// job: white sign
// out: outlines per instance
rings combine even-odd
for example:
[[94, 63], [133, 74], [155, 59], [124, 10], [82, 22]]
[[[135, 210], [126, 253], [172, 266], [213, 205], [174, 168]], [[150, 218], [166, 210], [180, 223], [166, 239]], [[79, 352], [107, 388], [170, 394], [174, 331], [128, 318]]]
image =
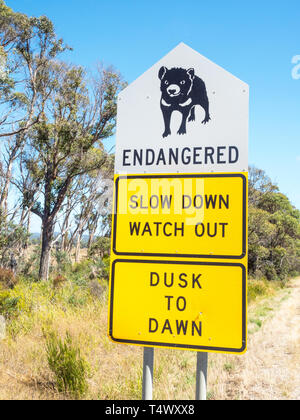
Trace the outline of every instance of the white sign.
[[248, 122], [249, 86], [184, 44], [181, 43], [161, 60], [119, 94], [118, 101], [117, 137], [115, 172], [119, 174], [164, 173], [248, 172]]

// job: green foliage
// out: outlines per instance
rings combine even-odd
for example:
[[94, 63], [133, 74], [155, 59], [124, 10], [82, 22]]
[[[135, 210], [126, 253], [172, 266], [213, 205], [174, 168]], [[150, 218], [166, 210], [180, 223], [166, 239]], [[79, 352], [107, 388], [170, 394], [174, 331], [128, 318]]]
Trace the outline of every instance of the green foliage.
[[6, 318], [9, 318], [14, 315], [18, 308], [18, 303], [20, 299], [19, 297], [11, 297], [9, 291], [0, 291], [0, 315], [2, 315]]
[[72, 268], [72, 272], [71, 277], [72, 275], [72, 280], [76, 285], [87, 287], [94, 265], [93, 261], [89, 259], [85, 259], [78, 263], [75, 263]]
[[277, 281], [278, 282], [272, 281], [274, 282], [271, 282], [266, 279], [249, 279], [248, 286], [248, 302], [251, 302], [261, 297], [267, 297], [273, 295], [275, 291], [276, 291], [282, 287], [282, 283]]
[[22, 248], [27, 241], [29, 236], [26, 231], [22, 226], [18, 225], [11, 221], [7, 221], [6, 218], [2, 217], [0, 211], [0, 261], [3, 266], [8, 266], [10, 259], [10, 253], [13, 251], [18, 251], [21, 246]]
[[45, 334], [44, 332], [46, 341], [46, 350], [49, 367], [54, 374], [57, 388], [59, 392], [69, 394], [73, 397], [76, 398], [84, 396], [88, 388], [87, 379], [89, 372], [89, 367], [86, 361], [81, 355], [80, 349], [75, 345], [69, 333], [66, 333], [66, 337], [62, 339], [54, 332], [49, 332]]
[[[62, 40], [57, 38], [53, 23], [46, 16], [36, 17], [29, 17], [24, 14], [15, 12], [7, 6], [3, 0], [0, 1], [0, 56], [2, 65], [0, 70], [0, 102], [5, 104], [18, 114], [17, 120], [20, 121], [20, 110], [25, 111], [23, 114], [25, 119], [31, 114], [32, 107], [36, 102], [38, 98], [37, 94], [45, 92], [48, 79], [49, 71], [48, 67], [51, 60], [55, 59], [58, 54], [70, 48], [64, 44]], [[24, 79], [21, 83], [19, 79]], [[9, 120], [13, 123], [13, 118]]]
[[104, 279], [108, 281], [109, 280], [110, 266], [110, 250], [111, 242], [110, 238], [104, 237], [98, 237], [92, 245], [88, 253], [89, 258], [91, 258], [94, 263], [96, 268], [97, 275], [96, 277]]
[[295, 208], [291, 204], [287, 197], [283, 194], [279, 192], [277, 187], [273, 185], [264, 172], [255, 168], [250, 168], [249, 185], [249, 272], [250, 276], [272, 280], [285, 280], [292, 275], [300, 272], [300, 212]]
[[37, 246], [35, 246], [31, 253], [29, 258], [25, 261], [23, 261], [23, 263], [20, 268], [20, 273], [30, 282], [38, 280], [39, 262], [41, 252], [41, 248], [39, 243]]
[[57, 264], [57, 268], [59, 272], [64, 273], [68, 272], [71, 270], [71, 266], [72, 266], [70, 258], [67, 252], [59, 250], [56, 250], [55, 255], [56, 262]]
[[21, 298], [18, 293], [14, 293], [13, 289], [17, 286], [18, 282], [17, 278], [11, 270], [6, 268], [0, 267], [0, 315], [2, 315], [7, 319], [12, 319], [17, 317], [19, 312], [21, 302]]
[[[39, 278], [45, 280], [49, 278], [49, 260], [55, 222], [74, 184], [80, 177], [111, 168], [112, 161], [103, 144], [103, 140], [113, 135], [116, 123], [117, 101], [117, 94], [125, 86], [120, 75], [112, 68], [98, 67], [96, 75], [91, 75], [81, 66], [71, 65], [58, 60], [58, 55], [66, 50], [70, 49], [56, 34], [52, 21], [45, 16], [31, 17], [15, 12], [0, 0], [0, 104], [1, 110], [0, 137], [16, 139], [15, 144], [6, 150], [12, 150], [10, 164], [20, 163], [20, 169], [14, 172], [22, 175], [13, 180], [21, 194], [22, 222], [25, 226], [26, 211], [32, 212], [42, 219], [41, 251], [39, 273]], [[0, 230], [0, 251], [5, 247], [11, 247], [9, 241], [23, 234], [16, 226], [9, 227], [5, 220], [4, 232], [10, 230], [14, 233], [4, 238]], [[0, 191], [1, 200], [0, 207], [6, 199], [12, 179], [11, 169], [6, 177], [5, 170], [1, 176], [5, 181], [5, 195]], [[62, 256], [58, 256], [60, 272], [65, 270]]]
[[116, 114], [116, 93], [120, 87], [120, 76], [103, 70], [95, 86], [91, 87], [91, 82], [87, 80], [85, 72], [81, 67], [69, 66], [64, 63], [55, 62], [51, 68], [52, 86], [47, 115], [43, 115], [41, 119], [30, 132], [30, 138], [27, 143], [31, 150], [31, 158], [27, 167], [31, 176], [44, 192], [44, 198], [43, 203], [36, 201], [31, 211], [42, 219], [43, 227], [40, 278], [46, 280], [48, 276], [48, 265], [49, 252], [45, 252], [53, 238], [54, 221], [69, 193], [75, 180], [86, 174], [106, 168], [111, 165], [111, 160], [103, 145], [102, 141], [113, 134]]
[[[76, 277], [75, 273], [68, 276], [64, 275], [54, 275], [52, 281], [46, 282], [37, 282], [36, 279], [27, 275], [18, 276], [18, 282], [14, 289], [0, 291], [0, 296], [2, 296], [3, 307], [3, 314], [8, 321], [7, 326], [7, 332], [10, 337], [14, 338], [20, 334], [28, 334], [34, 326], [41, 327], [55, 319], [64, 318], [66, 313], [72, 314], [76, 317], [83, 317], [90, 308], [98, 308], [99, 300], [99, 286], [94, 294], [92, 282], [89, 278]], [[106, 283], [101, 288], [106, 290]], [[12, 308], [10, 304], [14, 304]], [[10, 300], [15, 298], [15, 301]]]
[[100, 277], [108, 281], [109, 280], [110, 270], [110, 257], [105, 257], [100, 261], [99, 265], [100, 264], [101, 271], [100, 272]]
[[88, 253], [89, 257], [96, 258], [98, 258], [97, 257], [102, 259], [110, 255], [110, 250], [111, 242], [110, 238], [104, 237], [98, 237], [94, 242], [90, 248]]

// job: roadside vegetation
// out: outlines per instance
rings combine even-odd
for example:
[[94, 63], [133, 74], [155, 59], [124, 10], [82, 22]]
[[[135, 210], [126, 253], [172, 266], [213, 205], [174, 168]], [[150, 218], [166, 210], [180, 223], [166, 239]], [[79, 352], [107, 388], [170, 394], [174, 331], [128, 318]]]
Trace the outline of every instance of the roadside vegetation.
[[[13, 289], [2, 286], [0, 305], [1, 311], [6, 320], [6, 338], [0, 341], [0, 399], [141, 399], [143, 348], [114, 344], [108, 339], [107, 330], [108, 288], [106, 279], [91, 279], [92, 270], [84, 258], [82, 262], [75, 265], [62, 280], [55, 276], [48, 282], [36, 282], [20, 277]], [[193, 399], [195, 390], [195, 377], [196, 357], [194, 352], [159, 349], [155, 349], [155, 374], [154, 397], [158, 399]], [[280, 281], [256, 280], [249, 279], [249, 297], [248, 330], [249, 338], [262, 328], [266, 320], [274, 315], [279, 306], [278, 299], [286, 299], [291, 291]], [[222, 389], [222, 381], [229, 378], [237, 369], [239, 356], [231, 355], [209, 354], [209, 399], [225, 398]]]
[[[13, 11], [0, 0], [0, 252], [0, 399], [139, 399], [141, 395], [142, 371], [142, 348], [116, 345], [107, 338], [108, 282], [109, 278], [111, 222], [110, 210], [114, 157], [105, 147], [105, 140], [113, 136], [115, 127], [117, 94], [125, 85], [118, 71], [100, 66], [90, 71], [79, 66], [73, 66], [63, 61], [64, 53], [72, 49], [55, 34], [54, 24], [46, 17], [33, 18]], [[249, 173], [249, 284], [248, 295], [250, 310], [248, 321], [250, 334], [255, 333], [276, 309], [272, 302], [273, 297], [285, 290], [289, 279], [300, 273], [300, 213], [262, 170], [251, 167]], [[155, 399], [190, 399], [194, 397], [195, 378], [194, 353], [171, 350], [157, 350], [155, 369]], [[214, 355], [210, 360], [211, 371], [222, 362], [221, 370], [228, 373], [234, 370], [234, 361]], [[41, 234], [31, 235], [33, 215], [41, 220]], [[218, 397], [212, 386], [210, 398]]]

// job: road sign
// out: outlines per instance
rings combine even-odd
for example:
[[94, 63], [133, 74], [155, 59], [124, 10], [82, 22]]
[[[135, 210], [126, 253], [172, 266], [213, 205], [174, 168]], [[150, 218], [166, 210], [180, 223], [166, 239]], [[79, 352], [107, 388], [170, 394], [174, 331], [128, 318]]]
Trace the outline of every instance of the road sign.
[[192, 173], [223, 172], [247, 172], [248, 164], [248, 114], [249, 86], [187, 46], [181, 43], [173, 50], [119, 94], [118, 101], [118, 110], [115, 169], [117, 173]]
[[194, 174], [192, 175], [165, 175], [117, 176], [115, 182], [115, 211], [113, 229], [113, 250], [115, 255], [132, 256], [180, 257], [197, 258], [221, 258], [240, 259], [244, 257], [246, 252], [247, 208], [247, 174]]
[[118, 98], [118, 109], [115, 164], [115, 184], [111, 266], [110, 295], [109, 335], [113, 341], [144, 346], [173, 347], [190, 350], [242, 353], [246, 350], [246, 318], [248, 153], [248, 114], [249, 86], [182, 43], [121, 92]]
[[110, 313], [109, 329], [111, 338], [117, 342], [146, 346], [173, 347], [190, 350], [199, 350], [211, 352], [243, 353], [246, 349], [246, 269], [241, 263], [197, 262], [146, 260], [115, 260], [112, 266]]

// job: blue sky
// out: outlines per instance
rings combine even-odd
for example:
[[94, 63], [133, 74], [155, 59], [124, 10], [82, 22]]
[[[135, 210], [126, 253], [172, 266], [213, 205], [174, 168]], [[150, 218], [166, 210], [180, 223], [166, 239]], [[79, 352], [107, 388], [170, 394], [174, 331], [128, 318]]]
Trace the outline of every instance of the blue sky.
[[292, 58], [300, 53], [300, 2], [294, 0], [284, 1], [272, 0], [258, 1], [214, 0], [210, 1], [190, 0], [185, 2], [177, 0], [117, 0], [113, 1], [103, 0], [6, 0], [7, 5], [17, 11], [36, 16], [44, 14], [53, 20], [57, 33], [75, 50], [65, 58], [74, 63], [91, 67], [100, 61], [107, 65], [111, 64], [120, 71], [129, 84], [181, 42], [185, 43], [250, 85], [250, 116], [249, 163], [263, 169], [289, 198], [296, 207], [300, 208], [300, 80], [292, 78]]

